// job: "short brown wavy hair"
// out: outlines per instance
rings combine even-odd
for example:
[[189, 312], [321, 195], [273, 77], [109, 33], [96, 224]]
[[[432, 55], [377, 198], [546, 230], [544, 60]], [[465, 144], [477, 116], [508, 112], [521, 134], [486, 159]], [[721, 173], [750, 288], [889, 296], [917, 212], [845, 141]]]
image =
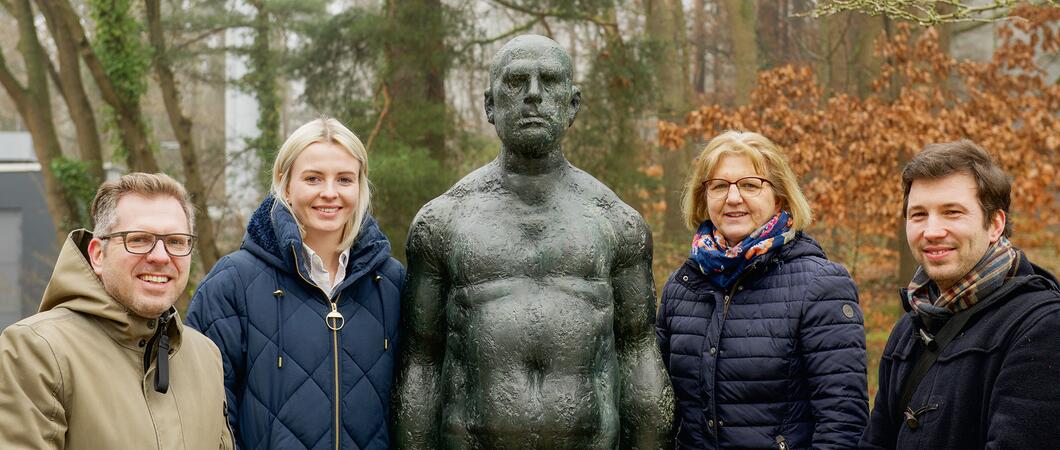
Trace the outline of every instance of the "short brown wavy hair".
[[1005, 228], [1002, 236], [1011, 237], [1011, 221], [1008, 217], [1011, 200], [1011, 180], [984, 149], [971, 140], [963, 139], [958, 141], [927, 145], [922, 151], [914, 156], [905, 166], [902, 172], [903, 193], [903, 217], [907, 217], [908, 199], [912, 184], [914, 180], [936, 179], [959, 173], [970, 174], [976, 181], [978, 201], [984, 212], [984, 227], [988, 227], [992, 219], [999, 210], [1006, 214]]
[[195, 211], [186, 190], [182, 184], [166, 174], [134, 172], [122, 176], [115, 180], [106, 181], [99, 186], [91, 207], [91, 213], [94, 224], [93, 234], [97, 236], [109, 234], [117, 221], [115, 210], [120, 199], [125, 195], [134, 194], [146, 197], [169, 196], [178, 200], [187, 217], [189, 232], [194, 234]]

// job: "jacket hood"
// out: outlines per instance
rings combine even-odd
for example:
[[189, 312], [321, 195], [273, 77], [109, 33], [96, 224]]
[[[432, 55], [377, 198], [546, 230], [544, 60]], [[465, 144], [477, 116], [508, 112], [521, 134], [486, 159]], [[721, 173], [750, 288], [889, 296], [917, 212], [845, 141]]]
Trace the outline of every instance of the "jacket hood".
[[782, 260], [787, 261], [802, 257], [817, 257], [827, 259], [826, 254], [818, 242], [808, 235], [799, 230], [791, 242], [781, 248], [778, 257]]
[[1052, 284], [1052, 289], [1056, 290], [1060, 290], [1060, 283], [1054, 274], [1050, 273], [1045, 269], [1035, 264], [1028, 260], [1025, 254], [1024, 255], [1021, 250], [1021, 266], [1017, 271], [1017, 275], [1019, 274], [1026, 273], [1036, 275], [1041, 277]]
[[[301, 275], [306, 280], [311, 279], [300, 231], [290, 211], [280, 203], [270, 194], [263, 201], [250, 218], [241, 247], [268, 264], [284, 272]], [[391, 245], [379, 228], [377, 223], [370, 215], [366, 215], [359, 234], [350, 250], [345, 279], [336, 287], [337, 291], [363, 276], [388, 260], [391, 254]]]
[[[89, 260], [88, 245], [93, 237], [92, 232], [83, 229], [70, 232], [60, 252], [51, 277], [43, 295], [40, 312], [61, 308], [97, 318], [109, 325], [102, 328], [120, 344], [132, 349], [137, 349], [139, 340], [148, 338], [154, 334], [155, 321], [137, 316], [116, 300], [106, 291], [100, 279], [95, 273]], [[169, 309], [172, 315], [167, 329], [173, 349], [179, 348], [182, 324], [173, 307]]]

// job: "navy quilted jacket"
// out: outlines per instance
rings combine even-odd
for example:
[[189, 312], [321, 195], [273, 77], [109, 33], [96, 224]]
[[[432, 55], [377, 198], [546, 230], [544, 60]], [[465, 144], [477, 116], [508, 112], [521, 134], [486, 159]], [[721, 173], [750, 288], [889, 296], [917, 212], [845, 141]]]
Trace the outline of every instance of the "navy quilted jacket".
[[389, 441], [387, 422], [399, 317], [399, 298], [404, 278], [404, 268], [390, 256], [390, 243], [369, 216], [350, 252], [345, 279], [336, 287], [333, 298], [346, 323], [336, 332], [329, 329], [324, 319], [333, 307], [323, 291], [310, 281], [307, 259], [296, 223], [288, 210], [267, 197], [251, 218], [240, 250], [222, 258], [200, 284], [189, 307], [186, 323], [212, 339], [222, 351], [229, 421], [240, 449], [386, 449]]
[[844, 268], [827, 260], [817, 243], [800, 232], [778, 251], [759, 258], [728, 291], [711, 284], [693, 261], [686, 261], [666, 282], [657, 319], [657, 339], [674, 388], [677, 406], [674, 425], [678, 449], [752, 448], [807, 449], [855, 448], [868, 419], [868, 405], [864, 327], [855, 285]]

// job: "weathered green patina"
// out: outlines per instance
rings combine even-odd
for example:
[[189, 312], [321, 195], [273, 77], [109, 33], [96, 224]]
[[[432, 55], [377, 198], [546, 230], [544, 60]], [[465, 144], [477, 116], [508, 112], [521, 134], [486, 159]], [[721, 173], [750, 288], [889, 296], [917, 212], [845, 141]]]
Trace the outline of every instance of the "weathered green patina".
[[494, 56], [484, 108], [501, 141], [500, 155], [424, 206], [411, 224], [407, 249], [409, 274], [402, 310], [402, 359], [394, 395], [393, 445], [400, 449], [669, 449], [674, 397], [654, 340], [655, 297], [651, 270], [652, 238], [641, 216], [595, 178], [571, 165], [563, 155], [562, 138], [579, 110], [581, 94], [572, 83], [571, 59], [557, 43], [543, 36], [523, 35], [511, 40]]

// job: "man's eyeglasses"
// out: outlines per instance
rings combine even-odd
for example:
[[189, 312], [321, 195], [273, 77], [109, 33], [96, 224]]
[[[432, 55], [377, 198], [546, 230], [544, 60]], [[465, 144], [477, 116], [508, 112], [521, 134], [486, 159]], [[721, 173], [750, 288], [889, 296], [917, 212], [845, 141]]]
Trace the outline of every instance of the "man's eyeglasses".
[[722, 199], [727, 196], [731, 185], [736, 185], [742, 197], [748, 198], [757, 196], [761, 193], [766, 183], [770, 183], [768, 180], [760, 177], [750, 176], [741, 178], [733, 182], [722, 179], [709, 179], [703, 182], [707, 196], [714, 199]]
[[179, 257], [187, 256], [192, 252], [196, 238], [194, 235], [182, 233], [164, 234], [157, 234], [144, 231], [123, 231], [97, 237], [100, 239], [108, 239], [118, 237], [122, 238], [123, 243], [127, 252], [140, 255], [151, 253], [155, 247], [157, 242], [161, 241], [165, 250], [170, 256]]

